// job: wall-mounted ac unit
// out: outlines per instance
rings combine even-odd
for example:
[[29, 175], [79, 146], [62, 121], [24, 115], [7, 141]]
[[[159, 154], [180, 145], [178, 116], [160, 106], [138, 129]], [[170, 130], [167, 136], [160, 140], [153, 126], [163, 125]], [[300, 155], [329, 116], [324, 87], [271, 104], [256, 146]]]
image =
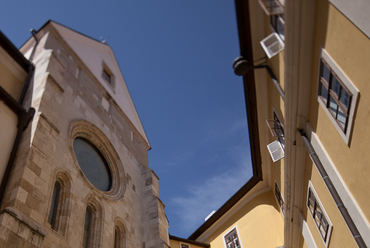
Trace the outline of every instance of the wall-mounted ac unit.
[[271, 58], [280, 52], [284, 50], [285, 46], [285, 44], [277, 33], [273, 32], [261, 41], [260, 43], [265, 52], [269, 59]]
[[274, 162], [275, 162], [283, 158], [284, 158], [284, 150], [279, 140], [277, 140], [267, 145], [268, 150], [273, 161]]

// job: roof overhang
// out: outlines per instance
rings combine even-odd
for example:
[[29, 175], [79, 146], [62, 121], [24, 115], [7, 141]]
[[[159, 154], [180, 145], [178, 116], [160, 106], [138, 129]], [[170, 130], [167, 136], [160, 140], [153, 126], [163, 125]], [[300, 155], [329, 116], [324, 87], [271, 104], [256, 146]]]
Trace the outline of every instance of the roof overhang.
[[[188, 239], [195, 240], [220, 219], [224, 215], [254, 187], [262, 180], [262, 166], [258, 126], [257, 105], [255, 82], [254, 73], [251, 69], [247, 74], [243, 75], [243, 81], [247, 118], [250, 144], [253, 175], [249, 180], [206, 221], [192, 234], [190, 235]], [[240, 46], [240, 55], [247, 59], [248, 67], [253, 67], [253, 58], [251, 36], [251, 32], [249, 12], [249, 1], [241, 0], [235, 0], [235, 4]]]

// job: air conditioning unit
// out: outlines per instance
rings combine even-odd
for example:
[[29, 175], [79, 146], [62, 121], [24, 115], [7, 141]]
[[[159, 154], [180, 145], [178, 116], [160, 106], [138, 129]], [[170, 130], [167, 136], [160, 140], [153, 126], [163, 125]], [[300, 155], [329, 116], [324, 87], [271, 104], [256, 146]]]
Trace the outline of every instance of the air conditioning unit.
[[273, 161], [274, 162], [275, 162], [283, 158], [284, 158], [284, 150], [282, 146], [282, 145], [279, 140], [277, 140], [267, 145], [268, 150]]
[[260, 43], [265, 52], [269, 59], [271, 58], [280, 52], [284, 50], [285, 46], [285, 44], [280, 37], [276, 32], [273, 32], [261, 41]]

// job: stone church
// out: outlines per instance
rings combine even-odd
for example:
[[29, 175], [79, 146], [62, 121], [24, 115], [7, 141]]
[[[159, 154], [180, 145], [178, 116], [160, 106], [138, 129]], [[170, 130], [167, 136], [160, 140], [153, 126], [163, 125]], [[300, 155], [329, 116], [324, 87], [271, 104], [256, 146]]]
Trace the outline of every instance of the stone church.
[[35, 69], [25, 95], [23, 104], [24, 108], [32, 107], [35, 111], [33, 118], [22, 134], [17, 153], [4, 189], [0, 218], [0, 247], [136, 247], [148, 248], [169, 247], [168, 222], [159, 194], [158, 176], [148, 166], [148, 151], [150, 146], [111, 47], [55, 22], [48, 21], [21, 47], [20, 52], [33, 63]]

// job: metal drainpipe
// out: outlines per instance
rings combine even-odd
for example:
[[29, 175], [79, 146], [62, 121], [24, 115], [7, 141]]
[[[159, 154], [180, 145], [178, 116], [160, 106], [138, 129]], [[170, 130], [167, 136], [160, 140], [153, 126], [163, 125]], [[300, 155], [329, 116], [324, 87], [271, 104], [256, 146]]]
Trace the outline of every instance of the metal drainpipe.
[[29, 60], [32, 64], [33, 57], [35, 53], [36, 48], [39, 42], [39, 41], [36, 36], [36, 32], [37, 33], [34, 29], [32, 29], [30, 30], [32, 35], [35, 40], [35, 44], [29, 59]]
[[298, 129], [299, 132], [303, 140], [310, 157], [313, 161], [328, 189], [343, 218], [349, 229], [359, 248], [364, 248], [368, 248], [367, 247], [353, 220], [349, 214], [347, 209], [344, 204], [341, 198], [333, 184], [321, 162], [305, 133], [302, 129]]

